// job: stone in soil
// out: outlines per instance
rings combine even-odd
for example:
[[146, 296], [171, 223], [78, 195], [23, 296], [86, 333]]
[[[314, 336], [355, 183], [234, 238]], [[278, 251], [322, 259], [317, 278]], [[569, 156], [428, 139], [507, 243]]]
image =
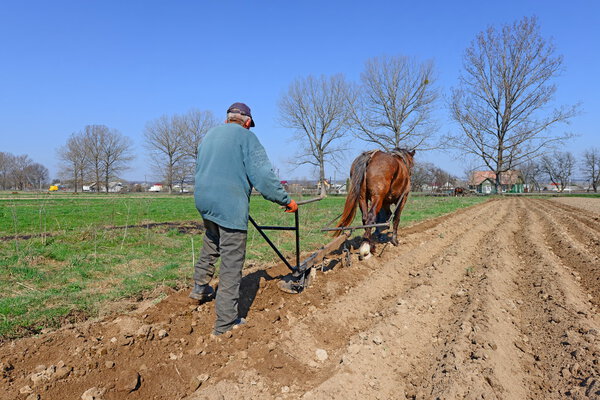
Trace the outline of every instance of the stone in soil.
[[322, 362], [326, 361], [328, 358], [328, 354], [326, 350], [322, 349], [317, 349], [315, 353], [318, 360]]
[[102, 400], [104, 395], [105, 389], [101, 388], [93, 387], [84, 392], [81, 396], [81, 400]]

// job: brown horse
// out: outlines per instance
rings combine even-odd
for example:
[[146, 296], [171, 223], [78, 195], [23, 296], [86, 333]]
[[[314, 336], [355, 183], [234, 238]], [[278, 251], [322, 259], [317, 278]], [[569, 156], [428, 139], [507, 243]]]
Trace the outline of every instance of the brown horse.
[[[347, 196], [343, 213], [337, 227], [349, 226], [355, 216], [357, 203], [360, 207], [363, 225], [368, 225], [381, 222], [387, 222], [391, 215], [391, 207], [396, 206], [393, 222], [392, 244], [398, 245], [397, 232], [400, 216], [406, 202], [411, 186], [411, 169], [413, 165], [413, 157], [416, 151], [397, 148], [390, 152], [375, 150], [364, 152], [356, 158], [352, 164], [350, 173], [351, 187]], [[361, 256], [365, 257], [369, 256], [371, 249], [375, 250], [371, 240], [371, 228], [365, 228], [365, 232], [360, 250]], [[379, 227], [376, 232], [376, 236], [380, 235]], [[342, 232], [337, 231], [336, 236]]]
[[465, 189], [461, 187], [456, 187], [454, 190], [454, 196], [456, 197], [460, 196], [464, 196], [465, 194]]

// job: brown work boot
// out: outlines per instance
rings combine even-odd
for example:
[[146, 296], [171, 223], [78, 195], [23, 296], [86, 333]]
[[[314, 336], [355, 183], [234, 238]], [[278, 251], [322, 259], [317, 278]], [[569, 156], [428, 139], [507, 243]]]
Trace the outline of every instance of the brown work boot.
[[200, 285], [195, 282], [194, 288], [190, 294], [189, 297], [196, 300], [201, 301], [207, 301], [213, 298], [215, 293], [214, 289], [208, 285]]

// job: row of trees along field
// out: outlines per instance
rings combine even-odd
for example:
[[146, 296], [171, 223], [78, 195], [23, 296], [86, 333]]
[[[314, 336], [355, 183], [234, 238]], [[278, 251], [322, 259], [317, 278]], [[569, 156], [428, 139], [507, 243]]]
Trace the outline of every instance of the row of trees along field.
[[26, 155], [21, 155], [17, 156], [6, 152], [0, 152], [0, 190], [11, 190], [40, 189], [47, 184], [49, 177], [49, 172], [46, 167], [32, 160]]
[[500, 189], [501, 175], [534, 160], [568, 141], [573, 135], [568, 133], [554, 134], [550, 128], [561, 123], [566, 123], [579, 112], [579, 105], [558, 107], [548, 111], [557, 89], [553, 81], [562, 68], [563, 60], [556, 52], [553, 44], [542, 37], [536, 18], [524, 18], [517, 22], [497, 28], [492, 26], [480, 33], [466, 50], [463, 59], [463, 69], [457, 87], [452, 89], [448, 104], [450, 114], [458, 129], [440, 139], [435, 136], [439, 126], [432, 113], [437, 106], [441, 91], [436, 87], [434, 62], [421, 62], [405, 57], [381, 57], [368, 60], [357, 84], [347, 83], [342, 75], [301, 78], [292, 83], [280, 102], [281, 119], [284, 126], [294, 129], [299, 150], [296, 159], [299, 164], [312, 164], [318, 168], [321, 181], [325, 178], [324, 166], [326, 161], [335, 164], [346, 148], [351, 133], [357, 138], [386, 149], [401, 147], [423, 150], [435, 148], [449, 148], [457, 150], [465, 157], [473, 159], [496, 175], [496, 189]]
[[151, 155], [152, 166], [156, 173], [162, 176], [170, 194], [176, 182], [182, 189], [184, 184], [189, 183], [193, 178], [199, 143], [209, 129], [217, 125], [216, 120], [212, 112], [193, 109], [184, 114], [164, 115], [157, 119], [147, 123], [144, 131], [145, 145]]
[[412, 168], [411, 179], [411, 187], [413, 191], [424, 191], [428, 188], [434, 189], [432, 188], [442, 189], [445, 185], [449, 184], [453, 186], [461, 186], [465, 184], [456, 176], [453, 175], [432, 163], [426, 162], [416, 162]]
[[80, 131], [72, 134], [65, 145], [58, 150], [58, 155], [61, 162], [61, 175], [68, 177], [76, 192], [87, 182], [93, 182], [93, 189], [98, 192], [102, 190], [109, 191], [109, 183], [127, 169], [130, 161], [134, 158], [132, 150], [132, 141], [118, 131], [103, 125], [87, 125]]
[[[109, 191], [111, 181], [118, 178], [121, 173], [129, 168], [129, 164], [133, 159], [132, 141], [118, 131], [103, 125], [87, 125], [80, 131], [72, 134], [65, 145], [57, 151], [61, 162], [61, 176], [66, 177], [65, 181], [71, 184], [76, 192], [86, 184], [91, 182], [94, 191]], [[198, 145], [205, 133], [217, 123], [210, 111], [191, 110], [187, 113], [182, 115], [163, 116], [146, 124], [144, 132], [145, 146], [149, 151], [149, 158], [156, 173], [164, 179], [170, 193], [175, 183], [182, 185], [192, 180]]]
[[566, 152], [556, 151], [550, 154], [544, 155], [538, 159], [530, 161], [522, 165], [521, 169], [525, 181], [531, 185], [533, 190], [541, 190], [543, 183], [548, 181], [554, 185], [560, 192], [564, 191], [573, 181], [573, 176], [577, 170], [582, 174], [583, 180], [589, 183], [590, 189], [597, 193], [600, 183], [600, 149], [596, 148], [592, 148], [583, 152], [581, 159], [577, 160], [572, 152]]
[[[600, 185], [600, 149], [592, 148], [584, 151], [578, 159], [570, 152], [564, 152], [556, 151], [542, 156], [536, 160], [529, 161], [521, 165], [520, 170], [523, 176], [524, 181], [532, 191], [540, 191], [550, 183], [561, 193], [569, 186], [578, 183], [587, 182], [590, 186], [583, 189], [597, 192]], [[431, 163], [425, 162], [416, 162], [412, 169], [411, 186], [414, 191], [421, 191], [433, 188], [442, 189], [445, 185], [458, 186], [465, 186], [469, 183]], [[467, 178], [473, 175], [474, 169], [468, 168], [464, 171]], [[578, 172], [578, 178], [574, 178]]]
[[[436, 73], [433, 61], [420, 62], [412, 58], [400, 56], [379, 57], [368, 60], [358, 82], [349, 82], [341, 75], [297, 78], [279, 100], [280, 124], [293, 130], [298, 151], [292, 163], [313, 165], [318, 170], [321, 190], [325, 191], [326, 163], [337, 166], [348, 149], [351, 139], [357, 138], [386, 150], [401, 147], [420, 151], [443, 148], [458, 150], [462, 156], [495, 173], [497, 191], [503, 174], [510, 170], [522, 168], [561, 146], [575, 135], [568, 133], [555, 133], [554, 125], [566, 123], [579, 112], [579, 105], [551, 108], [557, 88], [553, 81], [562, 68], [563, 60], [552, 43], [542, 38], [536, 18], [525, 18], [499, 28], [493, 26], [477, 35], [463, 55], [463, 68], [457, 87], [452, 88], [447, 105], [456, 127], [454, 131], [440, 138], [437, 134], [440, 126], [433, 112], [440, 107], [441, 90], [436, 86]], [[182, 185], [192, 179], [198, 144], [208, 129], [217, 124], [211, 111], [192, 110], [185, 114], [165, 115], [147, 123], [144, 132], [144, 141], [155, 170], [171, 192], [175, 183]], [[91, 178], [99, 191], [101, 182], [107, 187], [109, 179], [124, 169], [131, 158], [130, 142], [117, 132], [101, 125], [91, 125], [71, 137], [60, 154], [74, 181], [80, 183]]]

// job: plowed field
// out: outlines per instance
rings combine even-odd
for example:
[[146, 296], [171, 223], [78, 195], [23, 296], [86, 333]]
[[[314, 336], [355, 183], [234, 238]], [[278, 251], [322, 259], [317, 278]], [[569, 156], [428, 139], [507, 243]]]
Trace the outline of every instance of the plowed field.
[[568, 203], [542, 199], [510, 198], [495, 200], [400, 230], [401, 246], [379, 245], [376, 256], [360, 263], [354, 253], [350, 267], [332, 254], [310, 289], [297, 296], [278, 291], [274, 277], [286, 272], [282, 266], [255, 270], [244, 277], [241, 309], [249, 323], [217, 339], [209, 338], [214, 318], [212, 302], [197, 307], [187, 298], [188, 291], [168, 292], [160, 302], [140, 305], [139, 311], [114, 318], [67, 326], [55, 332], [3, 344], [0, 350], [0, 398], [5, 399], [327, 399], [527, 399], [600, 398], [600, 319], [596, 313], [600, 300], [600, 199], [569, 199]]

